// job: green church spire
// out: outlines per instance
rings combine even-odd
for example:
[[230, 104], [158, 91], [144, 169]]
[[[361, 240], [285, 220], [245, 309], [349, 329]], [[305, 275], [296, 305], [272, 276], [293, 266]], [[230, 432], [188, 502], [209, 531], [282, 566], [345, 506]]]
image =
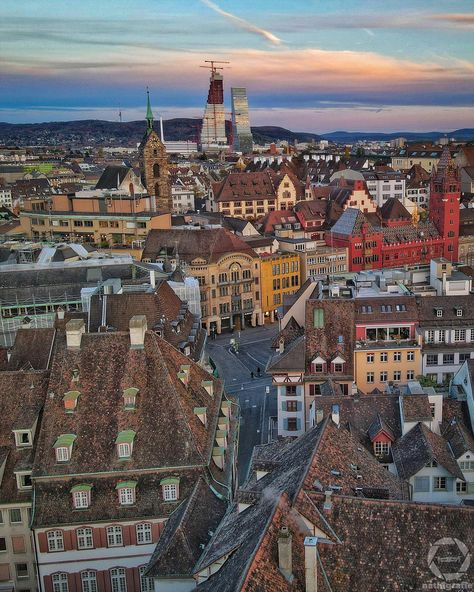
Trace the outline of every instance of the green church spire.
[[153, 129], [153, 124], [154, 120], [150, 102], [150, 97], [148, 87], [147, 89], [147, 110], [146, 114], [147, 126], [147, 134], [149, 134]]

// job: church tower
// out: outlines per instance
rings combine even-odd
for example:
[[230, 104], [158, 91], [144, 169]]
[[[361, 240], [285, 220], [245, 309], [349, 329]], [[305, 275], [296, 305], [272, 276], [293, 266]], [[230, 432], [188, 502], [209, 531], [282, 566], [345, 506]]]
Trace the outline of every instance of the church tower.
[[154, 120], [150, 102], [149, 92], [147, 89], [147, 109], [146, 116], [147, 126], [146, 131], [139, 148], [139, 154], [142, 182], [150, 196], [151, 206], [152, 210], [171, 213], [172, 209], [172, 201], [170, 183], [168, 172], [168, 163], [166, 149], [163, 143], [154, 129]]
[[429, 210], [429, 216], [440, 234], [444, 239], [444, 249], [443, 256], [450, 261], [457, 261], [458, 257], [460, 209], [460, 185], [458, 169], [452, 159], [448, 145], [444, 149], [437, 167], [433, 171], [431, 176]]

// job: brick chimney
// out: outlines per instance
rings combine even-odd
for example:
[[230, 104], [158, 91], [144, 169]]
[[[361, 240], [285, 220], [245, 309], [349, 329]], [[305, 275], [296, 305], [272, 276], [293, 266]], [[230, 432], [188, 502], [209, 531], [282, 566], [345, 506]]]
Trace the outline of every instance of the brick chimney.
[[292, 535], [287, 527], [283, 526], [280, 530], [278, 538], [278, 553], [279, 569], [286, 579], [290, 582], [293, 580], [292, 567]]
[[145, 315], [134, 315], [130, 320], [129, 324], [131, 349], [144, 349], [144, 344], [145, 334], [147, 330], [147, 320]]
[[66, 333], [67, 349], [72, 350], [79, 350], [81, 346], [82, 333], [85, 333], [85, 322], [81, 319], [73, 319], [68, 321], [66, 325]]

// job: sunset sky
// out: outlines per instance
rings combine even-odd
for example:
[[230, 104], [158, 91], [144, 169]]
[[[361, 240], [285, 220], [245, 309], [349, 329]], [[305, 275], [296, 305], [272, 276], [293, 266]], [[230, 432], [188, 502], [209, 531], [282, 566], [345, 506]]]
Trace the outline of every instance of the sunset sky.
[[383, 131], [412, 130], [448, 130], [474, 126], [474, 16], [472, 0], [284, 0], [77, 0], [0, 0], [0, 122], [31, 122], [95, 118], [117, 120], [120, 108], [125, 121], [144, 117], [145, 89], [149, 85], [155, 114], [165, 117], [202, 116], [208, 88], [208, 73], [199, 67], [206, 58], [231, 61], [224, 73], [226, 101], [230, 110], [230, 86], [247, 86], [253, 125], [281, 125], [296, 131], [327, 132], [337, 130]]

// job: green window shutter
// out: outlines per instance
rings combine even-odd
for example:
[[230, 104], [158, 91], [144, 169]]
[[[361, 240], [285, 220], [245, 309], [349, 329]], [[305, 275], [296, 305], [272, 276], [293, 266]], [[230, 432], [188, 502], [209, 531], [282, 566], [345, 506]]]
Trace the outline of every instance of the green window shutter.
[[314, 328], [323, 328], [324, 326], [324, 310], [319, 308], [315, 308], [313, 311], [313, 324]]

